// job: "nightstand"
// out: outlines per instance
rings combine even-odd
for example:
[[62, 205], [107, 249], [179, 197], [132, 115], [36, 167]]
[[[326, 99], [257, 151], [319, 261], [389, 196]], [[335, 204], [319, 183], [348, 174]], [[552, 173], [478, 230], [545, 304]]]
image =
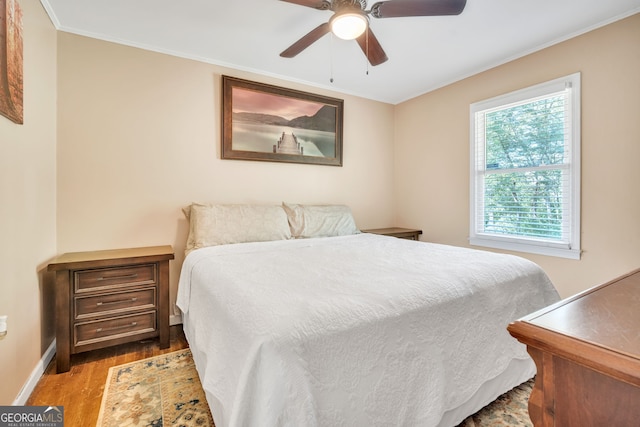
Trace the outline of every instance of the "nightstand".
[[70, 367], [70, 355], [78, 353], [153, 337], [159, 337], [160, 348], [169, 348], [169, 260], [174, 259], [174, 253], [171, 245], [150, 247], [86, 252], [66, 253], [55, 258], [48, 266], [48, 271], [55, 271], [56, 349], [57, 373], [66, 372]]
[[362, 232], [390, 236], [412, 240], [419, 240], [419, 235], [422, 234], [422, 230], [418, 229], [411, 229], [396, 227], [392, 227], [388, 228], [381, 228], [375, 229], [361, 230]]

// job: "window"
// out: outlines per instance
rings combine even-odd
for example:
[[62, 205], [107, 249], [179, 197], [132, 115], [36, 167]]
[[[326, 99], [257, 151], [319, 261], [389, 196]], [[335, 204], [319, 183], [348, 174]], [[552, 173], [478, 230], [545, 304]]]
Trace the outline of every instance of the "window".
[[471, 123], [470, 244], [475, 245], [577, 259], [580, 259], [580, 73], [472, 104], [470, 109]]

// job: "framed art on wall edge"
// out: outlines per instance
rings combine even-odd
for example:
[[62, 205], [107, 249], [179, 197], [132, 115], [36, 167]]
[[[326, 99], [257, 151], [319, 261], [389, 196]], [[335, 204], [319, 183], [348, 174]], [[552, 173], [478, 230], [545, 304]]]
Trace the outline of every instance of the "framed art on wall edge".
[[23, 124], [23, 50], [22, 27], [22, 11], [17, 0], [0, 0], [0, 115], [4, 116], [18, 124]]

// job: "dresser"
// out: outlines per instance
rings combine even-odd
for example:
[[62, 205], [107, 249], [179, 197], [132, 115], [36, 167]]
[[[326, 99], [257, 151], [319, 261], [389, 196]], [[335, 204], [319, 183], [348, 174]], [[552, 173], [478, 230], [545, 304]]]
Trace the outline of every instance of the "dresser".
[[155, 246], [151, 247], [86, 252], [66, 253], [55, 258], [48, 266], [48, 271], [55, 272], [56, 350], [57, 373], [65, 372], [70, 369], [70, 358], [72, 354], [158, 336], [160, 348], [169, 348], [169, 261], [175, 258], [172, 246]]
[[416, 229], [405, 228], [397, 227], [391, 227], [387, 228], [383, 228], [360, 230], [365, 233], [369, 233], [381, 235], [385, 235], [394, 237], [407, 239], [412, 240], [419, 240], [419, 235], [422, 235], [422, 230]]
[[565, 427], [637, 426], [640, 422], [640, 273], [639, 269], [527, 316], [509, 325], [508, 329], [512, 336], [525, 344], [537, 367], [535, 383], [529, 402], [529, 415], [536, 427], [558, 426]]

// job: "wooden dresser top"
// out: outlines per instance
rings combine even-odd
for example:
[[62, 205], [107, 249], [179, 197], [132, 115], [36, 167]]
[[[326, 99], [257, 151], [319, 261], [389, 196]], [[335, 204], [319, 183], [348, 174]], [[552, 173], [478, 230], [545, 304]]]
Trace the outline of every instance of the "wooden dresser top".
[[628, 274], [596, 287], [525, 317], [522, 321], [566, 336], [640, 360], [640, 268]]

